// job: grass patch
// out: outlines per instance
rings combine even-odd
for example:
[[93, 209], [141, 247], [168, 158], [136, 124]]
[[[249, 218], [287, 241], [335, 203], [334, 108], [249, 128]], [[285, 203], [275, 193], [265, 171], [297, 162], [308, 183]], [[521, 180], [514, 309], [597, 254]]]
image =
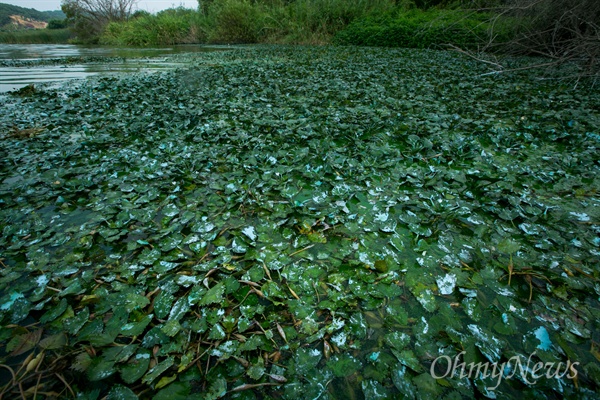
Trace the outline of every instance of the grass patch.
[[67, 43], [72, 38], [72, 34], [69, 29], [38, 29], [34, 30], [23, 30], [0, 32], [0, 43], [9, 44], [44, 44]]
[[510, 40], [513, 31], [514, 21], [507, 18], [500, 18], [491, 23], [492, 15], [462, 10], [430, 9], [426, 11], [418, 9], [407, 9], [389, 0], [366, 1], [326, 0], [310, 0], [257, 2], [246, 0], [216, 0], [206, 4], [201, 12], [182, 9], [167, 10], [156, 15], [145, 14], [126, 22], [117, 22], [109, 24], [101, 39], [101, 43], [119, 45], [149, 45], [197, 42], [203, 43], [234, 44], [247, 43], [318, 44], [366, 45], [371, 46], [426, 48], [441, 48], [449, 44], [470, 49], [488, 45], [492, 36], [496, 44]]
[[113, 22], [109, 23], [100, 39], [100, 44], [122, 46], [137, 46], [166, 45], [192, 43], [198, 42], [195, 21], [198, 15], [195, 11], [182, 8], [176, 8], [163, 11], [156, 14], [143, 14], [140, 16], [124, 22]]
[[464, 48], [474, 48], [481, 47], [490, 43], [490, 39], [493, 35], [496, 41], [500, 43], [510, 40], [511, 34], [509, 19], [499, 19], [493, 26], [490, 22], [492, 15], [484, 13], [478, 13], [459, 10], [444, 10], [432, 9], [425, 11], [415, 9], [408, 11], [400, 11], [385, 15], [378, 15], [356, 20], [347, 27], [336, 34], [334, 42], [343, 45], [356, 45], [419, 48], [443, 48], [450, 44]]

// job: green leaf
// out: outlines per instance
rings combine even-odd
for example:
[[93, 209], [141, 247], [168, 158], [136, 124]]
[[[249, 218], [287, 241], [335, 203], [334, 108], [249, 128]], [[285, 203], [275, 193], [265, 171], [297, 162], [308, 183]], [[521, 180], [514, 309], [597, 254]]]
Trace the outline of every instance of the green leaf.
[[513, 254], [517, 252], [521, 247], [522, 246], [518, 243], [510, 239], [507, 238], [498, 243], [498, 250], [506, 254]]
[[67, 345], [67, 336], [63, 333], [59, 333], [52, 335], [43, 339], [39, 342], [39, 346], [44, 349], [49, 350], [55, 350], [63, 347]]
[[403, 350], [410, 342], [410, 336], [404, 332], [392, 332], [386, 335], [385, 336], [385, 340], [388, 345], [398, 350]]
[[87, 306], [84, 309], [76, 313], [74, 317], [67, 319], [63, 322], [64, 328], [66, 332], [72, 335], [76, 335], [79, 331], [85, 324], [88, 320], [89, 316], [89, 310]]
[[40, 323], [44, 324], [53, 321], [66, 311], [67, 307], [67, 301], [64, 297], [56, 306], [46, 313], [40, 318]]
[[105, 357], [101, 356], [92, 359], [90, 364], [86, 370], [89, 381], [97, 381], [105, 379], [112, 375], [117, 371], [114, 367], [115, 362], [112, 360], [107, 360]]
[[165, 323], [161, 330], [164, 333], [168, 336], [171, 337], [175, 336], [182, 328], [180, 324], [177, 320], [170, 320], [166, 323]]
[[189, 311], [190, 307], [188, 300], [189, 299], [185, 297], [181, 297], [176, 301], [171, 310], [169, 314], [169, 320], [178, 321]]
[[161, 291], [156, 298], [154, 302], [154, 310], [157, 318], [161, 319], [167, 316], [171, 310], [171, 306], [176, 298], [172, 294], [164, 291]]
[[210, 330], [208, 338], [211, 339], [216, 340], [220, 340], [225, 339], [226, 335], [226, 333], [222, 326], [218, 323], [216, 323]]
[[120, 368], [120, 375], [124, 382], [128, 384], [132, 384], [142, 377], [148, 369], [150, 362], [150, 358], [151, 354], [150, 351], [144, 349], [140, 349], [136, 355], [132, 357], [129, 361]]
[[142, 382], [150, 384], [162, 374], [170, 368], [174, 363], [174, 357], [169, 357], [164, 360], [151, 369], [146, 374], [143, 378]]
[[155, 386], [155, 389], [160, 389], [168, 385], [177, 379], [177, 374], [175, 374], [169, 377], [162, 377], [159, 381]]
[[256, 363], [251, 365], [246, 372], [249, 377], [254, 380], [258, 380], [262, 378], [262, 377], [265, 373], [264, 359], [262, 357], [258, 357], [257, 361]]
[[443, 388], [437, 384], [436, 380], [432, 376], [430, 373], [424, 373], [419, 375], [412, 380], [417, 389], [420, 397], [434, 396], [435, 397], [440, 396], [443, 392]]
[[348, 377], [356, 373], [362, 366], [359, 360], [358, 360], [351, 355], [345, 354], [335, 354], [327, 363], [327, 367], [331, 369], [333, 373], [336, 377]]
[[137, 400], [138, 397], [131, 389], [121, 385], [114, 385], [108, 394], [106, 400]]
[[126, 298], [127, 306], [126, 304], [126, 309], [129, 313], [130, 312], [137, 309], [142, 309], [149, 304], [150, 304], [150, 300], [149, 300], [144, 296], [133, 293], [128, 293]]
[[206, 398], [208, 400], [215, 400], [221, 398], [225, 396], [227, 392], [227, 381], [223, 378], [218, 378], [213, 380], [209, 388]]
[[146, 328], [153, 318], [153, 314], [148, 314], [150, 315], [145, 316], [138, 322], [130, 322], [122, 326], [120, 333], [125, 336], [128, 337], [138, 336], [142, 334]]
[[215, 303], [221, 303], [223, 300], [223, 296], [225, 291], [225, 287], [222, 283], [218, 283], [210, 289], [203, 297], [199, 303], [199, 305], [207, 305]]
[[191, 387], [189, 382], [174, 382], [159, 391], [153, 398], [153, 400], [189, 400], [190, 396]]
[[297, 351], [294, 359], [296, 366], [296, 372], [301, 375], [315, 368], [317, 364], [318, 364], [322, 357], [322, 352], [316, 349], [310, 349], [302, 348]]

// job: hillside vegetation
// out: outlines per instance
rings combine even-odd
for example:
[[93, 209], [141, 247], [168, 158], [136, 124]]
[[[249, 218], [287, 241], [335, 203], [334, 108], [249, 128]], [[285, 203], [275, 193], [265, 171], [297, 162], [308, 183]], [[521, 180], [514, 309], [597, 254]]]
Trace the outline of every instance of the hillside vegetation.
[[72, 38], [73, 34], [67, 27], [67, 23], [65, 19], [65, 15], [61, 10], [53, 11], [38, 11], [38, 10], [0, 3], [0, 43], [21, 44], [44, 43], [66, 43]]
[[31, 8], [26, 8], [8, 4], [0, 3], [0, 27], [2, 27], [13, 22], [12, 16], [20, 16], [23, 20], [27, 19], [35, 21], [40, 21], [47, 22], [53, 19], [64, 19], [65, 15], [61, 10], [52, 11], [41, 11]]

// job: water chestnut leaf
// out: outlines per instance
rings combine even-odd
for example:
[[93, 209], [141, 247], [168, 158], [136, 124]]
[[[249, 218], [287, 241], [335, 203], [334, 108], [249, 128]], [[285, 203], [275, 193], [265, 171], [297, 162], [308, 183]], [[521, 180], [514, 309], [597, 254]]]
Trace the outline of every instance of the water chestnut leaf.
[[137, 400], [138, 397], [131, 389], [121, 385], [115, 385], [110, 391], [107, 396], [107, 400]]
[[225, 291], [225, 287], [223, 283], [218, 283], [206, 292], [199, 304], [200, 305], [207, 305], [215, 303], [219, 303], [222, 302], [224, 293]]
[[251, 365], [248, 369], [246, 373], [250, 378], [254, 380], [258, 380], [262, 378], [262, 377], [265, 373], [264, 359], [261, 357], [259, 357], [256, 363]]
[[521, 246], [516, 242], [509, 239], [505, 239], [499, 243], [498, 244], [498, 250], [506, 254], [513, 254], [517, 252], [520, 248]]
[[105, 379], [109, 377], [117, 371], [114, 367], [114, 361], [106, 359], [106, 358], [101, 356], [92, 359], [89, 365], [86, 370], [88, 378], [92, 381], [97, 381]]
[[333, 373], [335, 377], [348, 377], [354, 374], [358, 371], [361, 366], [360, 361], [350, 355], [346, 355], [342, 354], [338, 355], [336, 353], [327, 363], [327, 367], [330, 368]]
[[146, 373], [143, 378], [141, 382], [147, 383], [151, 383], [171, 367], [174, 363], [174, 357], [169, 357], [162, 361]]
[[161, 291], [155, 299], [154, 302], [154, 310], [157, 318], [165, 318], [171, 311], [171, 306], [175, 298], [172, 294], [165, 291]]
[[129, 313], [137, 309], [142, 309], [149, 304], [150, 304], [150, 300], [149, 300], [144, 296], [132, 293], [128, 293], [126, 299], [127, 304], [126, 309]]
[[[595, 267], [600, 261], [598, 193], [597, 89], [585, 76], [575, 88], [557, 77], [579, 73], [573, 63], [534, 72], [519, 68], [536, 60], [514, 57], [515, 72], [489, 75], [488, 64], [474, 63], [457, 52], [387, 48], [233, 46], [224, 51], [172, 56], [184, 67], [155, 74], [138, 73], [99, 77], [35, 91], [35, 95], [1, 100], [0, 124], [8, 134], [0, 142], [4, 162], [0, 167], [0, 246], [2, 250], [0, 281], [0, 345], [9, 348], [6, 365], [18, 365], [10, 351], [45, 355], [39, 371], [58, 357], [57, 374], [72, 364], [79, 378], [72, 391], [81, 398], [173, 398], [326, 398], [517, 397], [570, 397], [599, 391], [594, 368], [597, 350], [584, 344], [598, 329], [600, 292]], [[543, 362], [578, 362], [586, 379], [541, 379], [531, 388], [521, 379], [506, 379], [493, 391], [486, 389], [495, 382], [477, 377], [433, 379], [428, 368], [439, 355], [455, 356], [462, 349], [465, 363], [493, 362], [531, 355]], [[62, 391], [65, 385], [52, 373], [41, 381], [47, 393]], [[448, 9], [424, 12], [442, 24]], [[39, 59], [29, 66], [63, 63]]]

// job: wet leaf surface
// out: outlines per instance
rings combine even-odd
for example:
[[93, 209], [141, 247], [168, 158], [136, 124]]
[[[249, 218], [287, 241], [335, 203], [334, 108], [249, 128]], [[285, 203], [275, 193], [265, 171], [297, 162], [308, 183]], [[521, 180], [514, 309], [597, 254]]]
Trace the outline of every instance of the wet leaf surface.
[[[598, 137], [600, 96], [587, 80], [574, 89], [549, 71], [483, 75], [485, 68], [455, 53], [395, 49], [259, 47], [189, 56], [189, 67], [177, 71], [89, 79], [73, 87], [39, 90], [27, 97], [2, 97], [0, 187], [0, 340], [5, 348], [1, 363], [18, 368], [19, 357], [38, 357], [44, 368], [60, 368], [72, 388], [84, 398], [295, 398], [468, 398], [481, 397], [592, 398], [599, 389], [598, 345], [600, 288], [600, 155]], [[567, 376], [537, 379], [517, 374], [503, 379], [441, 375], [458, 354], [465, 365], [516, 360], [561, 364], [577, 362], [577, 379]], [[40, 378], [48, 390], [66, 389], [51, 373]], [[35, 136], [11, 135], [14, 129], [35, 129]], [[7, 393], [20, 394], [8, 381]], [[513, 59], [515, 66], [534, 61]]]

